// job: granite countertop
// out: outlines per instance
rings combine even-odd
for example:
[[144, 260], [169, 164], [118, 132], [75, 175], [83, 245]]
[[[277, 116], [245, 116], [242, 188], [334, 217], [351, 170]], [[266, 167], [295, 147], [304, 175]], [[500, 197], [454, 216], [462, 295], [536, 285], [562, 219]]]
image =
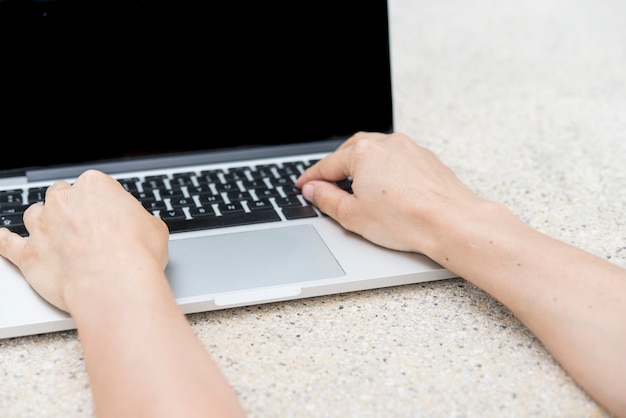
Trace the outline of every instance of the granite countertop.
[[[397, 129], [413, 136], [420, 143], [432, 149], [479, 195], [505, 203], [524, 221], [550, 235], [626, 267], [626, 37], [626, 3], [621, 0], [533, 0], [522, 2], [511, 0], [390, 0], [393, 69]], [[441, 281], [189, 315], [189, 321], [233, 385], [250, 417], [414, 417], [418, 416], [599, 417], [608, 415], [574, 383], [535, 337], [503, 305], [461, 278]], [[92, 417], [93, 405], [79, 341], [74, 331], [0, 340], [0, 417]]]

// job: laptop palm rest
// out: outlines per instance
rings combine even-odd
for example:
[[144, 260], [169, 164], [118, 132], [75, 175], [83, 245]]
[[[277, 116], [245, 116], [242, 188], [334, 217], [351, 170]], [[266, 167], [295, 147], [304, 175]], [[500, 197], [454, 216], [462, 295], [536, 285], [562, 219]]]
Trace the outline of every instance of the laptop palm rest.
[[[243, 299], [237, 301], [237, 294], [219, 296], [214, 300], [217, 305], [232, 303], [266, 299], [301, 293], [296, 283], [313, 280], [344, 276], [345, 273], [313, 226], [309, 225], [297, 225], [287, 227], [250, 231], [180, 240], [171, 240], [169, 244], [169, 261], [166, 271], [175, 298], [182, 298], [247, 290], [239, 296]], [[280, 286], [274, 290], [266, 287]], [[288, 288], [289, 283], [294, 283], [294, 287]], [[249, 290], [259, 288], [258, 293]], [[207, 259], [211, 260], [207, 269]]]

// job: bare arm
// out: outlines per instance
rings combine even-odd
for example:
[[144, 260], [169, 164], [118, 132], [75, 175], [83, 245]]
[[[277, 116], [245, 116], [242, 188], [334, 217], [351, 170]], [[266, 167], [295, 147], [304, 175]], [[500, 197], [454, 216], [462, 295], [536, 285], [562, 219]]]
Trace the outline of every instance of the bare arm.
[[[626, 271], [607, 261], [542, 234], [525, 224], [502, 205], [479, 198], [459, 180], [432, 152], [417, 145], [403, 134], [359, 133], [347, 141], [333, 153], [305, 172], [298, 181], [306, 198], [347, 228], [381, 245], [400, 250], [423, 253], [489, 293], [506, 305], [537, 336], [560, 363], [586, 391], [615, 416], [626, 416], [626, 363], [622, 360], [626, 349]], [[348, 176], [353, 178], [353, 195], [346, 193], [332, 183]]]
[[167, 257], [168, 230], [162, 221], [150, 214], [112, 178], [96, 171], [89, 171], [79, 177], [73, 186], [63, 182], [55, 183], [47, 192], [45, 205], [32, 205], [23, 216], [31, 237], [27, 239], [0, 228], [0, 254], [14, 263], [37, 292], [53, 304], [70, 313], [76, 322], [83, 349], [97, 415], [102, 417], [213, 416], [227, 417], [244, 415], [232, 389], [195, 335], [175, 302], [164, 273]]

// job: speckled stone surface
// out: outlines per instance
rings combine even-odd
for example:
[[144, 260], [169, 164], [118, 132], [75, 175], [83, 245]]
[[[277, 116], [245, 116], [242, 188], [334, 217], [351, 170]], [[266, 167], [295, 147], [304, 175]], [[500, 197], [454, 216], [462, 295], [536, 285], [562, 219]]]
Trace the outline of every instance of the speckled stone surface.
[[[390, 0], [393, 68], [397, 127], [436, 152], [476, 193], [507, 204], [523, 220], [542, 231], [626, 267], [626, 2], [621, 0]], [[442, 281], [192, 315], [187, 318], [232, 383], [250, 417], [603, 417], [607, 414], [576, 385], [532, 334], [500, 303], [460, 278]], [[92, 417], [92, 399], [77, 334], [72, 331], [0, 341], [0, 417]]]

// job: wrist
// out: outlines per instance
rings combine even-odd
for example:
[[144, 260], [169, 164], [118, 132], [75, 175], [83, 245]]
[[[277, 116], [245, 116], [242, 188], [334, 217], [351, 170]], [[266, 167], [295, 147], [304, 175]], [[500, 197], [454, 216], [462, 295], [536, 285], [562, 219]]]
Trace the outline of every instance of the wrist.
[[494, 241], [500, 248], [504, 241], [509, 241], [520, 227], [527, 227], [507, 207], [499, 203], [477, 197], [462, 208], [455, 206], [437, 212], [430, 223], [430, 232], [424, 253], [443, 266], [460, 275], [464, 275], [467, 267], [476, 263], [472, 258], [478, 252], [492, 252]]
[[[116, 316], [128, 311], [128, 307], [136, 305], [138, 300], [147, 303], [155, 298], [159, 300], [171, 297], [168, 283], [163, 270], [149, 267], [150, 263], [146, 262], [144, 266], [136, 265], [136, 269], [128, 265], [121, 269], [111, 268], [92, 273], [87, 277], [77, 278], [67, 285], [64, 291], [64, 297], [68, 312], [75, 319], [79, 330], [82, 323], [91, 325], [105, 319], [113, 322], [117, 320]], [[105, 314], [105, 318], [99, 316]]]

